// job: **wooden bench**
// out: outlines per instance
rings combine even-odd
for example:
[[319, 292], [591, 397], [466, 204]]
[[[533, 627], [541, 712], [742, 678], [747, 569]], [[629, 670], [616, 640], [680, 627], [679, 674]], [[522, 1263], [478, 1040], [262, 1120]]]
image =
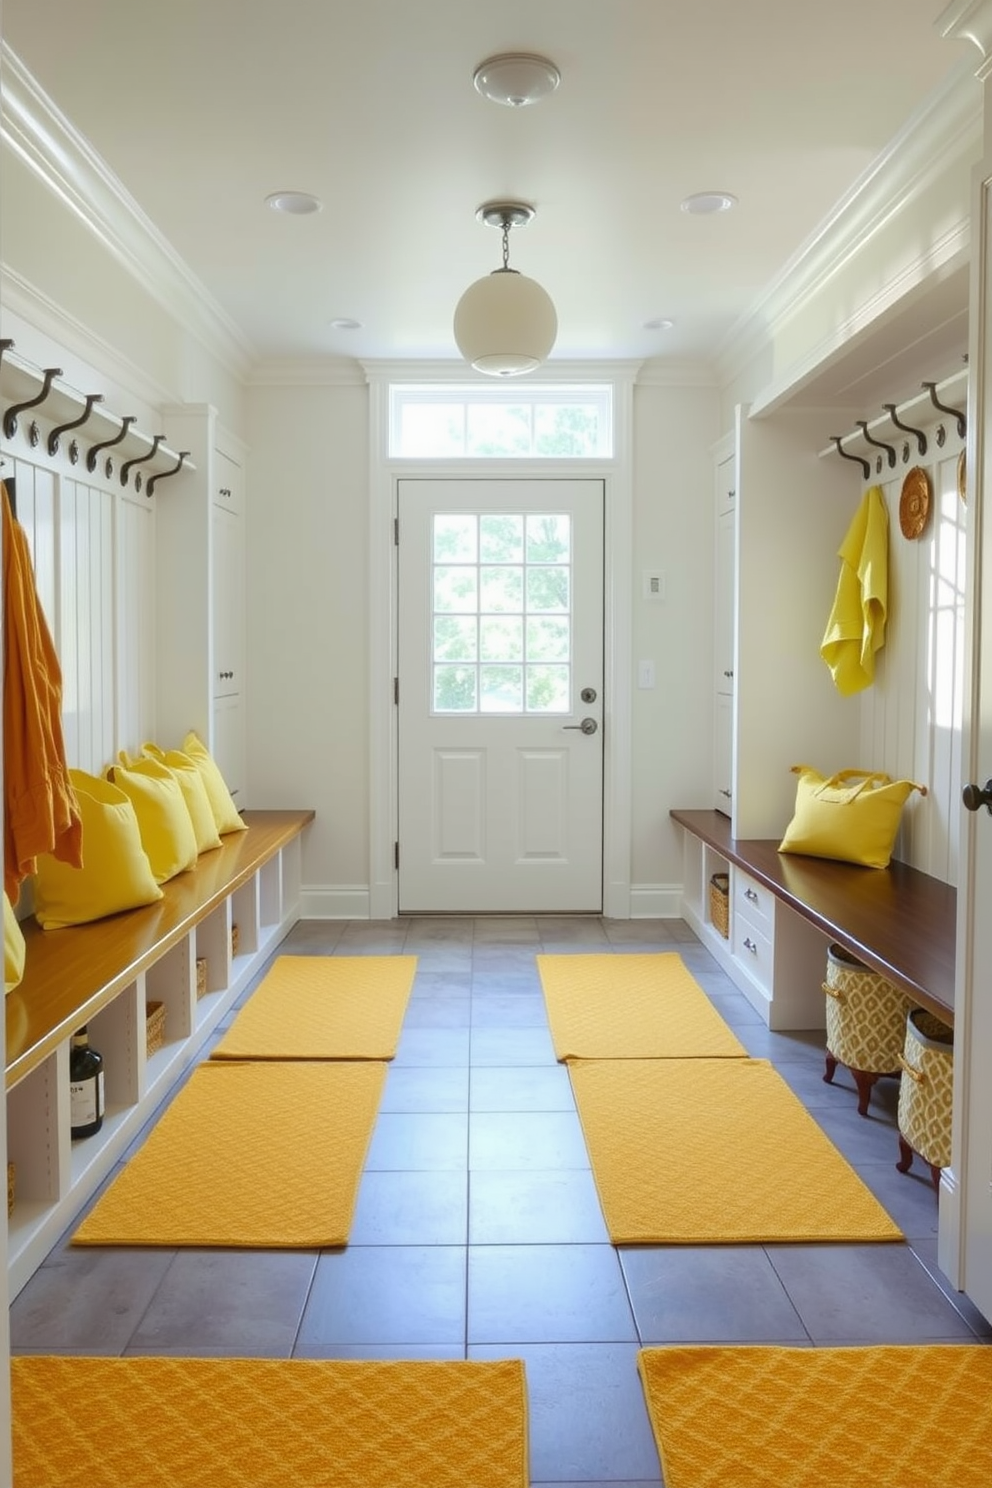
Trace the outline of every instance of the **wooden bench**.
[[[9, 1225], [10, 1294], [15, 1296], [80, 1206], [106, 1174], [224, 1014], [300, 915], [302, 833], [315, 814], [309, 810], [245, 811], [246, 832], [225, 835], [220, 848], [203, 854], [194, 868], [163, 885], [163, 898], [154, 904], [85, 925], [45, 932], [30, 918], [24, 924], [27, 953], [24, 980], [6, 999], [7, 1154], [15, 1166], [15, 1204]], [[105, 1062], [106, 1113], [100, 1133], [73, 1143], [70, 1135], [68, 1066], [71, 1034], [85, 1023]], [[147, 1004], [152, 1001], [165, 1005], [163, 1045], [149, 1055], [146, 1040]], [[197, 962], [206, 963], [206, 984], [201, 996], [197, 989]]]
[[904, 990], [908, 996], [949, 1025], [954, 1021], [956, 894], [954, 887], [895, 860], [884, 871], [777, 851], [778, 840], [733, 839], [729, 819], [715, 810], [671, 810], [671, 818], [715, 855], [763, 886], [801, 920]]

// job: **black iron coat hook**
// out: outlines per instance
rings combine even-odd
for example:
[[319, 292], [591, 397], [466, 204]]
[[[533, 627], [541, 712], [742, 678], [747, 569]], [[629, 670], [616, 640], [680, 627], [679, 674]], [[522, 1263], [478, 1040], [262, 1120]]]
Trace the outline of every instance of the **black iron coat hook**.
[[104, 394], [86, 395], [86, 404], [82, 415], [73, 421], [52, 430], [49, 435], [47, 443], [48, 454], [53, 457], [58, 453], [60, 436], [66, 432], [81, 427], [89, 418], [95, 405], [103, 401]]
[[835, 444], [839, 455], [843, 458], [859, 464], [862, 470], [864, 480], [870, 479], [871, 471], [870, 463], [862, 457], [847, 453], [843, 448], [841, 437], [835, 436], [830, 436], [830, 438]]
[[162, 480], [166, 479], [176, 474], [181, 470], [191, 451], [182, 451], [179, 455], [178, 462], [173, 468], [150, 477], [147, 483], [146, 496], [150, 498], [153, 494], [155, 486]]
[[869, 433], [867, 421], [857, 421], [866, 442], [886, 452], [889, 469], [894, 468], [897, 462], [897, 452], [894, 446], [885, 443], [876, 439]]
[[958, 436], [964, 439], [966, 432], [966, 418], [963, 412], [939, 402], [936, 393], [937, 384], [933, 382], [922, 382], [922, 387], [929, 392], [933, 406], [939, 411], [948, 415], [956, 420]]
[[915, 435], [917, 442], [917, 448], [920, 456], [926, 456], [928, 444], [925, 433], [902, 422], [898, 416], [896, 405], [892, 404], [884, 404], [883, 406], [894, 426], [905, 433]]
[[[87, 456], [86, 464], [88, 472], [95, 473], [98, 454], [102, 451], [113, 447], [124, 440], [132, 424], [137, 421], [136, 416], [124, 416], [122, 420], [122, 426], [120, 432], [113, 438], [92, 446]], [[112, 471], [112, 463], [109, 459], [107, 473], [108, 479]]]
[[[123, 487], [127, 485], [130, 473], [135, 466], [145, 463], [154, 457], [159, 447], [164, 441], [166, 436], [162, 434], [153, 437], [152, 448], [143, 456], [137, 457], [123, 464], [120, 471], [120, 482]], [[140, 491], [140, 473], [136, 480], [136, 490]]]
[[44, 370], [44, 383], [41, 391], [35, 398], [13, 406], [6, 412], [3, 422], [3, 432], [7, 438], [12, 438], [17, 431], [19, 414], [44, 402], [50, 393], [52, 384], [55, 378], [62, 376], [62, 368], [49, 368]]

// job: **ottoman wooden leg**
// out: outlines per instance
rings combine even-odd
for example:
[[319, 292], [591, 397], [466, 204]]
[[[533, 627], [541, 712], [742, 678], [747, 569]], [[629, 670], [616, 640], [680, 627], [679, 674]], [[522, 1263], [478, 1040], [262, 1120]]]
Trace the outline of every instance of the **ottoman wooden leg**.
[[900, 1133], [899, 1137], [900, 1159], [896, 1164], [897, 1170], [904, 1173], [909, 1171], [911, 1167], [913, 1159], [913, 1150]]
[[851, 1068], [858, 1092], [858, 1111], [860, 1115], [867, 1117], [871, 1091], [878, 1078], [878, 1074]]
[[825, 1054], [826, 1070], [822, 1078], [825, 1083], [832, 1083], [838, 1062], [828, 1049]]

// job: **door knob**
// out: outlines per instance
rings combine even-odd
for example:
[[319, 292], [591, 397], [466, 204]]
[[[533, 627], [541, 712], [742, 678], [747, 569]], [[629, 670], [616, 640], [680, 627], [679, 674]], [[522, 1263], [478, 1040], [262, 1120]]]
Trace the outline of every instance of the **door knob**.
[[992, 815], [992, 780], [988, 780], [983, 788], [975, 783], [967, 783], [962, 790], [962, 802], [969, 811], [977, 811], [983, 804]]
[[589, 716], [581, 721], [580, 725], [570, 725], [562, 726], [566, 729], [577, 730], [582, 732], [586, 735], [593, 735], [597, 730], [598, 726], [596, 720]]

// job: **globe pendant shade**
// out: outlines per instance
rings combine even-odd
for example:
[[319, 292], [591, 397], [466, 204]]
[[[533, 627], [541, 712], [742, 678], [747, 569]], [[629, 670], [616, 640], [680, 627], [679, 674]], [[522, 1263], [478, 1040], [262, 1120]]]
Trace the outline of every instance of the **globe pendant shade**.
[[532, 371], [544, 361], [553, 347], [557, 333], [557, 317], [553, 302], [540, 284], [514, 270], [499, 269], [471, 284], [459, 300], [454, 317], [454, 336], [461, 355], [478, 371], [494, 376], [509, 377]]

